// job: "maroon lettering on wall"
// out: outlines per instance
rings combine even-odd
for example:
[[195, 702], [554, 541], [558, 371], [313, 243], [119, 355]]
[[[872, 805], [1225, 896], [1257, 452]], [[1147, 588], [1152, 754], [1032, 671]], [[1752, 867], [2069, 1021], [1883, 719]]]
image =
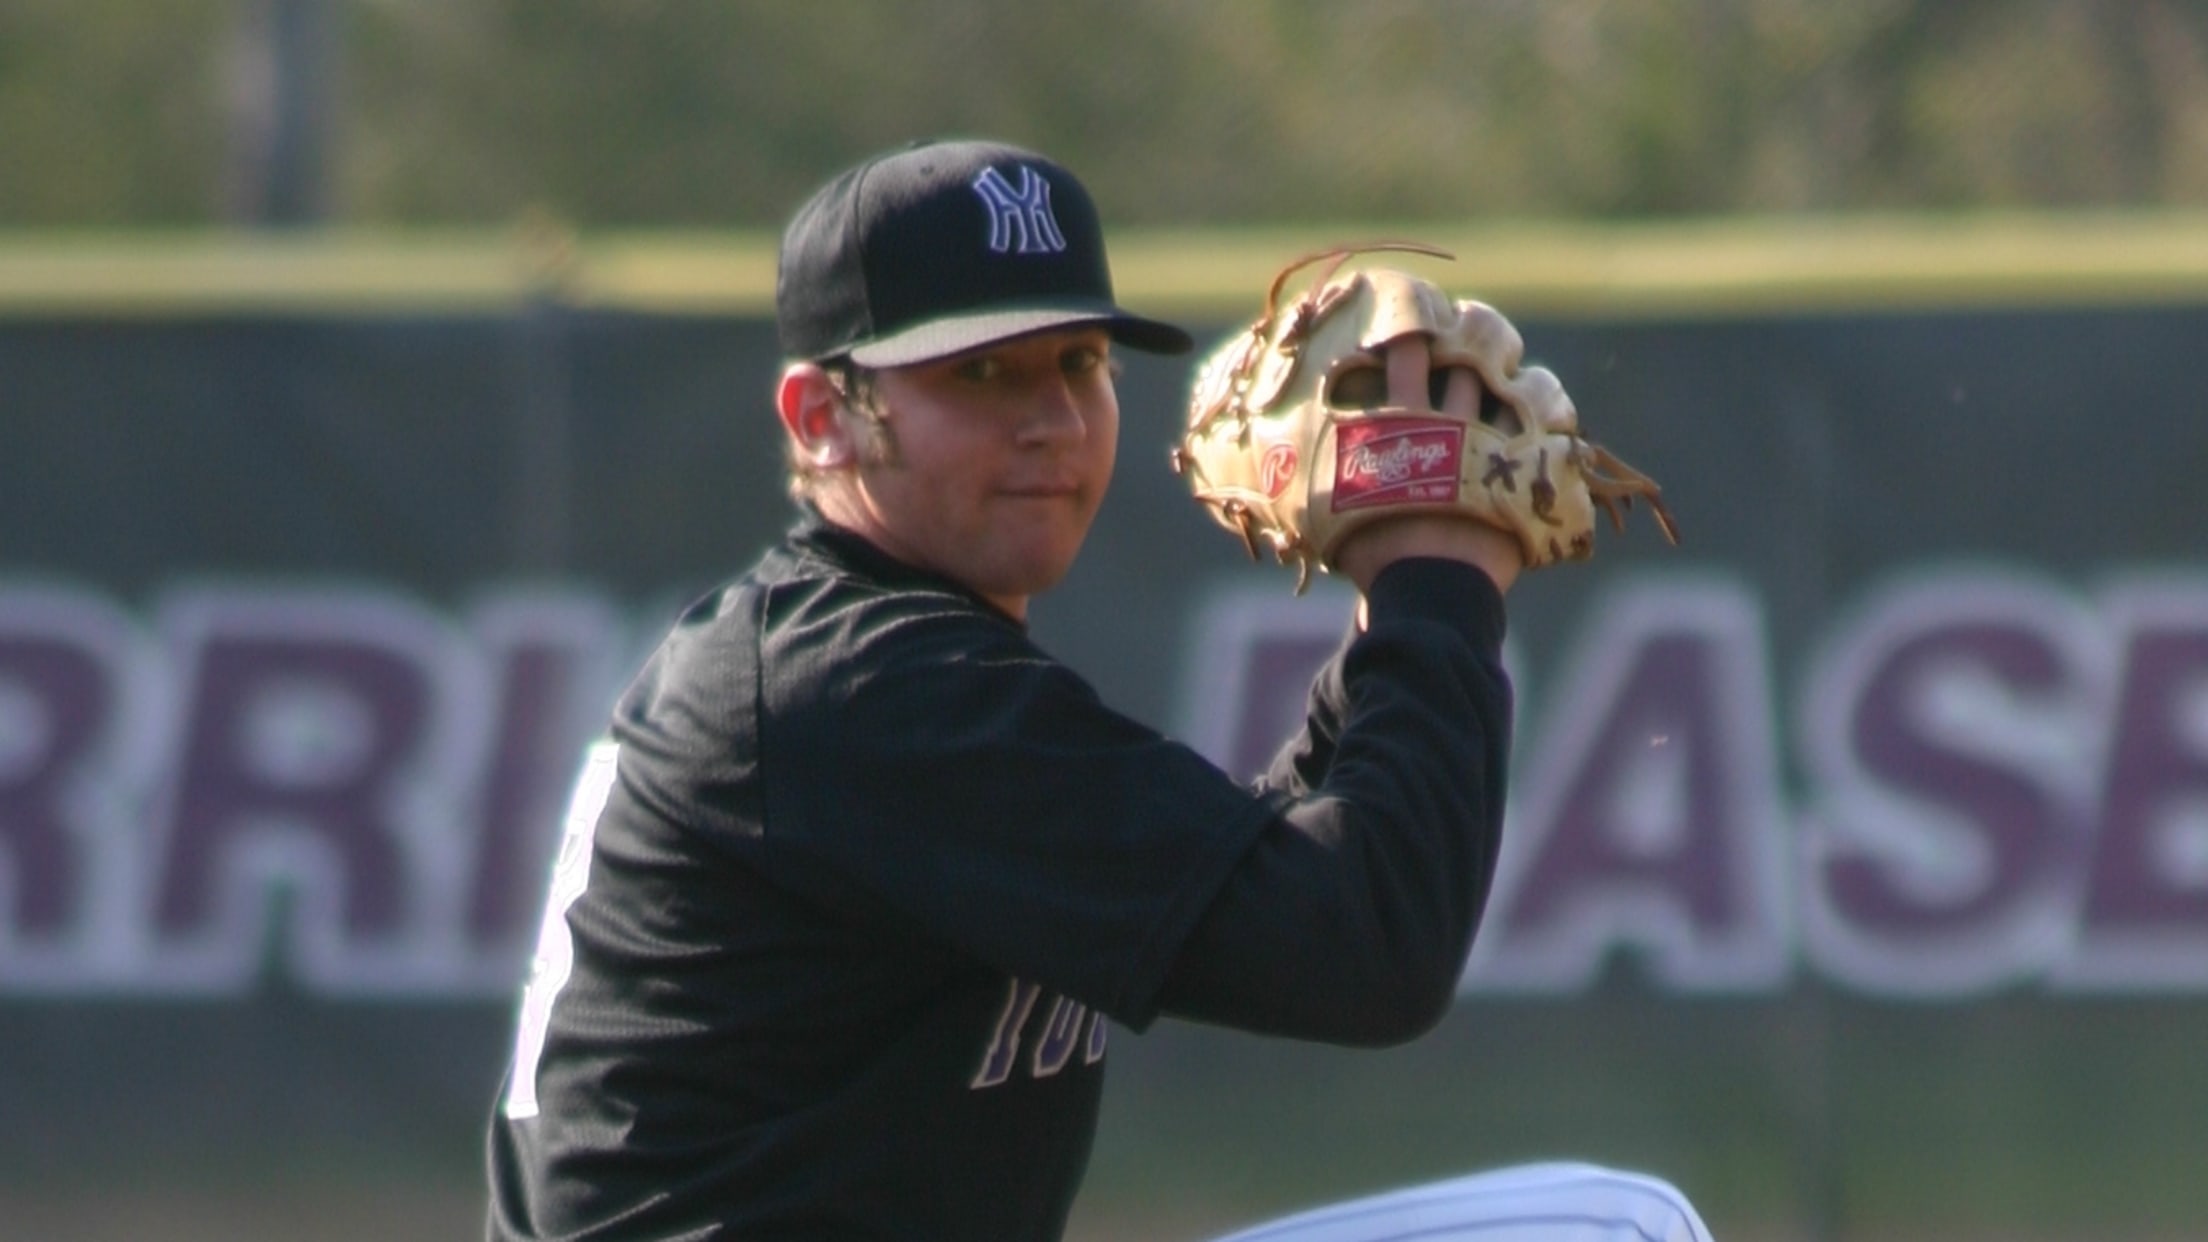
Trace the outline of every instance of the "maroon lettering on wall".
[[1927, 701], [1938, 697], [1941, 678], [1989, 677], [2019, 694], [2045, 690], [2069, 674], [2050, 641], [2015, 625], [1990, 622], [1956, 624], [1903, 643], [1862, 684], [1851, 734], [1864, 776], [1905, 801], [1949, 813], [1940, 817], [1943, 850], [1953, 859], [1945, 882], [1924, 880], [1931, 867], [1911, 873], [1872, 856], [1833, 857], [1823, 875], [1834, 909], [1851, 923], [1920, 938], [1981, 924], [2057, 874], [2069, 836], [2052, 793], [2007, 759], [1965, 751], [1964, 724], [1945, 722]]
[[1647, 640], [1584, 757], [1586, 763], [1548, 825], [1542, 850], [1522, 872], [1510, 918], [1519, 925], [1538, 925], [1557, 917], [1565, 903], [1592, 890], [1646, 888], [1669, 893], [1690, 924], [1718, 927], [1738, 917], [1728, 901], [1736, 886], [1726, 883], [1731, 864], [1715, 831], [1718, 806], [1714, 706], [1709, 702], [1708, 646], [1684, 635]]
[[1564, 664], [1567, 679], [1548, 708], [1549, 724], [1518, 756], [1526, 777], [1507, 831], [1502, 868], [1468, 979], [1472, 987], [1554, 989], [1584, 984], [1614, 951], [1632, 950], [1660, 980], [1699, 990], [1731, 990], [1768, 985], [1786, 970], [1787, 945], [1778, 898], [1780, 808], [1774, 784], [1769, 701], [1758, 612], [1752, 600], [1730, 584], [1686, 582], [1629, 586], [1601, 601], [1594, 614], [1602, 618]]
[[85, 822], [95, 789], [113, 783], [112, 765], [123, 715], [121, 700], [129, 673], [127, 624], [96, 601], [44, 590], [12, 593], [0, 615], [0, 881], [6, 919], [0, 938], [28, 946], [51, 946], [81, 935], [89, 922], [92, 879], [86, 844], [96, 826]]
[[458, 841], [453, 768], [472, 765], [479, 736], [456, 736], [460, 695], [440, 692], [469, 680], [448, 628], [420, 604], [376, 592], [281, 593], [210, 589], [182, 595], [163, 610], [183, 691], [167, 795], [157, 805], [149, 924], [160, 955], [177, 986], [234, 986], [256, 976], [279, 897], [291, 900], [290, 919], [274, 933], [302, 977], [343, 988], [383, 974], [417, 982], [453, 968], [449, 947], [433, 943], [441, 918], [437, 906]]
[[215, 636], [197, 652], [190, 712], [183, 722], [178, 789], [169, 818], [155, 906], [155, 927], [163, 937], [193, 941], [206, 935], [225, 897], [220, 881], [242, 873], [236, 854], [257, 839], [297, 857], [296, 845], [334, 864], [332, 878], [347, 938], [387, 937], [398, 929], [407, 909], [404, 865], [388, 814], [393, 781], [427, 730], [428, 690], [419, 667], [400, 653], [333, 636]]
[[0, 987], [42, 991], [112, 985], [133, 969], [131, 910], [119, 899], [129, 880], [127, 869], [141, 840], [135, 795], [149, 741], [141, 718], [149, 671], [141, 633], [118, 608], [94, 595], [51, 584], [0, 587]]
[[2112, 987], [2208, 986], [2208, 589], [2169, 585], [2124, 591], [2110, 608], [2126, 638], [2104, 778], [2101, 783], [2078, 933], [2077, 961], [2064, 973], [2066, 982]]
[[1872, 990], [1906, 994], [1980, 990], [2007, 985], [2044, 970], [2061, 949], [2082, 851], [2075, 807], [2090, 759], [2077, 747], [2078, 722], [2090, 714], [2104, 661], [2089, 618], [2061, 591], [2014, 576], [1985, 570], [1913, 580], [1883, 594], [1815, 669], [1805, 711], [1805, 748], [1820, 802], [1805, 820], [1804, 931], [1811, 953], [1838, 977]]
[[54, 940], [81, 920], [88, 879], [62, 803], [74, 776], [82, 771], [112, 714], [115, 692], [106, 663], [68, 636], [0, 632], [0, 710], [16, 717], [7, 754], [0, 754], [0, 872], [5, 878], [10, 937], [22, 941]]
[[[2094, 600], [2021, 572], [1977, 564], [1908, 575], [1834, 616], [1800, 672], [1798, 794], [1785, 798], [1760, 602], [1751, 584], [1719, 574], [1626, 579], [1591, 604], [1549, 691], [1522, 678], [1507, 839], [1465, 986], [1472, 991], [1572, 993], [1616, 960], [1661, 988], [1698, 992], [1781, 988], [1801, 968], [1873, 994], [1939, 998], [2034, 984], [2073, 990], [2208, 990], [2208, 578], [2172, 575], [2120, 583]], [[638, 655], [605, 599], [584, 591], [490, 592], [457, 621], [406, 595], [362, 585], [192, 586], [170, 595], [147, 628], [92, 591], [0, 583], [0, 992], [241, 992], [260, 986], [265, 958], [309, 989], [347, 994], [512, 996], [520, 981], [574, 764]], [[1181, 738], [1248, 776], [1299, 721], [1309, 678], [1345, 635], [1352, 597], [1324, 583], [1300, 602], [1273, 573], [1238, 578], [1212, 597], [1187, 637]], [[1067, 1045], [1101, 1051], [1102, 1024], [1029, 1032], [1052, 1065]]]
[[495, 955], [524, 953], [545, 898], [545, 879], [556, 834], [546, 830], [560, 815], [560, 795], [572, 777], [584, 744], [603, 727], [611, 709], [609, 689], [620, 671], [612, 663], [622, 628], [602, 602], [579, 596], [503, 601], [478, 613], [472, 628], [483, 644], [493, 684], [492, 736], [479, 781], [480, 830], [464, 915], [467, 935], [481, 950]]

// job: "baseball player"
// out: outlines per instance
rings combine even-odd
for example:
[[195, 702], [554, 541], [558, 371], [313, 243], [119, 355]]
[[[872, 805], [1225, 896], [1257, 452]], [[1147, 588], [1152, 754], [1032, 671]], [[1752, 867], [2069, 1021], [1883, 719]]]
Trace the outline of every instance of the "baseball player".
[[[1497, 855], [1511, 725], [1511, 692], [1500, 663], [1504, 595], [1527, 561], [1520, 538], [1492, 522], [1434, 510], [1380, 515], [1330, 541], [1321, 564], [1359, 589], [1360, 619], [1315, 683], [1304, 728], [1252, 787], [1111, 707], [1028, 635], [1026, 609], [1072, 565], [1113, 472], [1117, 435], [1113, 350], [1188, 351], [1187, 333], [1116, 305], [1096, 208], [1078, 179], [1042, 155], [993, 142], [924, 143], [869, 159], [825, 185], [789, 222], [780, 256], [776, 316], [787, 363], [775, 393], [798, 513], [790, 532], [743, 573], [690, 607], [636, 676], [578, 777], [488, 1142], [491, 1239], [1060, 1238], [1089, 1153], [1113, 1025], [1139, 1032], [1164, 1015], [1344, 1045], [1391, 1045], [1428, 1031], [1451, 1005]], [[1329, 1208], [1245, 1236], [1306, 1241], [1392, 1237], [1705, 1239], [1693, 1207], [1661, 1180], [1578, 1164], [1508, 1170]]]

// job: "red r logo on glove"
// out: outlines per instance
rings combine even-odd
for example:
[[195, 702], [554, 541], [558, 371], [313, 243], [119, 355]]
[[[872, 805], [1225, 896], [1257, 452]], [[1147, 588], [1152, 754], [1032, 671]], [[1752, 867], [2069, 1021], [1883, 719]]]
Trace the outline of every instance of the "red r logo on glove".
[[1276, 443], [1267, 449], [1260, 462], [1259, 471], [1260, 486], [1269, 499], [1278, 499], [1286, 490], [1296, 471], [1297, 453], [1294, 446], [1286, 443]]

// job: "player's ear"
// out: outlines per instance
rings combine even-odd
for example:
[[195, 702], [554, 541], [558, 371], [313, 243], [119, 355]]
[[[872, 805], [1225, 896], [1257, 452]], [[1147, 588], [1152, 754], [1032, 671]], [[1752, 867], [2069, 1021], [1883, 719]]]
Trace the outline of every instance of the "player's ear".
[[780, 420], [797, 454], [815, 469], [836, 469], [856, 459], [856, 445], [842, 415], [845, 399], [828, 373], [815, 363], [794, 363], [784, 369], [777, 388], [777, 407]]

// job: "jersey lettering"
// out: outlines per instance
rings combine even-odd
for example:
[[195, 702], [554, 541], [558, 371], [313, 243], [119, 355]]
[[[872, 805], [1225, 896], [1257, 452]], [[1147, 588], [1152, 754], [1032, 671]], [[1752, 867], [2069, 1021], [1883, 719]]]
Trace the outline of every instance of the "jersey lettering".
[[995, 1025], [980, 1068], [970, 1086], [977, 1089], [995, 1086], [1007, 1080], [1018, 1053], [1019, 1033], [1039, 994], [1039, 985], [1012, 978], [1005, 1005]]
[[[1070, 1063], [1076, 1050], [1082, 1051], [1082, 1065], [1092, 1065], [1104, 1058], [1107, 1030], [1102, 1016], [1065, 996], [1053, 996], [1046, 1010], [1030, 1058], [1029, 1075], [1037, 1080], [1055, 1075]], [[1019, 1058], [1026, 1027], [1041, 995], [1039, 984], [1011, 978], [1005, 1002], [994, 1025], [979, 1068], [970, 1085], [974, 1090], [994, 1087], [1006, 1082]]]
[[1051, 1009], [1034, 1052], [1031, 1071], [1037, 1079], [1053, 1075], [1060, 1071], [1070, 1059], [1079, 1041], [1078, 1036], [1087, 1013], [1086, 1007], [1062, 996], [1054, 998]]
[[591, 746], [574, 786], [552, 875], [536, 948], [520, 1006], [511, 1079], [504, 1104], [505, 1117], [516, 1121], [539, 1115], [535, 1076], [553, 1003], [571, 975], [574, 951], [565, 913], [587, 888], [595, 829], [617, 773], [618, 745], [604, 740]]

